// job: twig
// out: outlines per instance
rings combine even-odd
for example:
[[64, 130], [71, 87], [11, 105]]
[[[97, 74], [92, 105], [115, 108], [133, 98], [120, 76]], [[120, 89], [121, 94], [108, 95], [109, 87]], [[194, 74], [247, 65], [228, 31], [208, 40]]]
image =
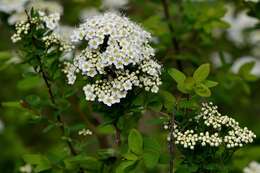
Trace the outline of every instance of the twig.
[[115, 127], [116, 132], [115, 137], [115, 142], [118, 147], [121, 143], [121, 134], [120, 129], [115, 125], [117, 124], [114, 125]]
[[[168, 0], [161, 0], [163, 7], [164, 11], [164, 15], [167, 21], [168, 26], [171, 36], [171, 41], [174, 49], [177, 55], [178, 53], [179, 55], [180, 50], [180, 46], [178, 42], [178, 41], [174, 35], [175, 31], [171, 22], [171, 18], [169, 10], [169, 4]], [[177, 65], [177, 68], [182, 71], [183, 70], [183, 66], [181, 61], [177, 59], [176, 61]]]
[[174, 139], [173, 132], [174, 132], [175, 112], [175, 107], [174, 109], [171, 117], [170, 124], [170, 138], [169, 145], [170, 159], [169, 166], [170, 164], [169, 169], [169, 173], [174, 173], [174, 156], [175, 152], [174, 147], [175, 149]]
[[[42, 76], [43, 79], [45, 83], [48, 90], [49, 97], [51, 101], [52, 104], [55, 105], [56, 105], [55, 99], [52, 91], [51, 86], [48, 80], [48, 78], [43, 69], [42, 62], [41, 64], [41, 60], [38, 56], [37, 58], [39, 63], [40, 71], [39, 71]], [[57, 120], [60, 124], [60, 125], [61, 130], [64, 136], [65, 133], [65, 125], [62, 119], [61, 120], [61, 115], [59, 114], [58, 113]], [[76, 154], [77, 156], [77, 153], [72, 144], [69, 140], [67, 140], [67, 144], [70, 150], [71, 154], [75, 156]]]

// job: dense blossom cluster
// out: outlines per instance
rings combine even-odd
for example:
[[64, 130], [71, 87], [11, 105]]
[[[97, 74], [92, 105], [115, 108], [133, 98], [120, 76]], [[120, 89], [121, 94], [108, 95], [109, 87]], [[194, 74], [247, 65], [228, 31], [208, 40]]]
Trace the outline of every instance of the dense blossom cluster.
[[[202, 127], [204, 123], [206, 129], [209, 128], [207, 132], [194, 132], [199, 131], [197, 127], [192, 130], [182, 130], [175, 124], [174, 129], [173, 136], [176, 144], [181, 145], [185, 148], [193, 149], [197, 145], [206, 146], [208, 145], [212, 147], [217, 147], [221, 145], [225, 145], [228, 148], [242, 147], [245, 144], [252, 143], [254, 138], [256, 137], [255, 134], [246, 127], [245, 128], [241, 128], [238, 123], [234, 119], [227, 116], [222, 116], [218, 111], [218, 107], [213, 105], [213, 103], [203, 103], [202, 105], [201, 112], [193, 120], [198, 126]], [[168, 129], [168, 125], [166, 125], [165, 128]], [[212, 131], [216, 131], [213, 134]], [[170, 137], [167, 139], [170, 140]]]
[[243, 173], [260, 173], [260, 164], [258, 162], [254, 161], [252, 161], [248, 166], [244, 168]]
[[126, 97], [128, 91], [132, 90], [135, 87], [143, 88], [147, 91], [158, 92], [161, 81], [160, 79], [161, 67], [156, 61], [152, 59], [154, 56], [154, 49], [149, 44], [151, 37], [150, 33], [146, 32], [142, 28], [125, 17], [120, 16], [114, 13], [109, 12], [104, 14], [91, 17], [77, 29], [71, 37], [73, 42], [79, 42], [83, 41], [87, 43], [87, 47], [81, 51], [79, 55], [74, 58], [73, 63], [66, 63], [66, 67], [64, 71], [67, 75], [69, 85], [74, 83], [76, 79], [76, 74], [79, 73], [88, 78], [88, 84], [83, 89], [86, 96], [86, 100], [92, 101], [97, 100], [104, 103], [109, 106], [120, 101], [120, 99]]
[[52, 46], [58, 46], [60, 51], [68, 51], [72, 50], [73, 46], [65, 40], [58, 34], [53, 32], [54, 29], [58, 27], [60, 16], [58, 13], [55, 13], [47, 15], [46, 13], [39, 11], [37, 16], [36, 14], [36, 16], [26, 20], [18, 22], [15, 26], [16, 33], [11, 37], [12, 41], [15, 43], [21, 40], [27, 35], [29, 34], [30, 30], [34, 27], [37, 29], [45, 29], [51, 31], [53, 33], [49, 34], [47, 33], [46, 35], [42, 37], [42, 40], [48, 48]]

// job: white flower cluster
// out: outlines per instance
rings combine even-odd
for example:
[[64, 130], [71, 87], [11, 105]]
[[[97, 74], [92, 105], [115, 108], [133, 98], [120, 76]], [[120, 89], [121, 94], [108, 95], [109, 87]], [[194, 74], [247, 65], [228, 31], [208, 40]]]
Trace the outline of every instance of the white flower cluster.
[[84, 135], [82, 136], [92, 135], [93, 133], [91, 130], [87, 129], [83, 128], [85, 129], [80, 130], [78, 133], [78, 135]]
[[[59, 21], [61, 16], [57, 13], [50, 14], [48, 15], [43, 12], [39, 11], [38, 14], [40, 15], [34, 17], [29, 20], [21, 21], [17, 23], [15, 27], [16, 33], [12, 35], [11, 40], [15, 43], [21, 40], [24, 36], [28, 34], [32, 27], [36, 27], [36, 29], [47, 29], [53, 31], [54, 31], [54, 29], [58, 27]], [[62, 51], [67, 52], [72, 50], [73, 46], [67, 41], [60, 36], [60, 34], [54, 32], [50, 34], [43, 37], [42, 40], [44, 42], [46, 47], [57, 46], [59, 47], [59, 51]]]
[[16, 31], [16, 33], [12, 35], [11, 39], [13, 43], [15, 43], [21, 40], [22, 39], [22, 35], [27, 35], [30, 29], [31, 24], [29, 22], [25, 21], [20, 21], [22, 22], [17, 23], [15, 27]]
[[26, 165], [20, 167], [19, 171], [23, 173], [32, 173], [33, 169], [31, 165], [30, 164], [26, 164]]
[[[175, 142], [175, 144], [181, 145], [185, 148], [193, 149], [197, 145], [206, 146], [208, 145], [212, 147], [217, 147], [221, 145], [225, 145], [228, 148], [242, 147], [245, 144], [252, 143], [256, 135], [246, 127], [245, 128], [241, 128], [238, 123], [234, 119], [227, 116], [223, 116], [217, 111], [218, 107], [214, 106], [212, 102], [208, 103], [203, 103], [202, 105], [201, 112], [195, 117], [195, 121], [199, 126], [202, 123], [211, 128], [213, 128], [208, 131], [204, 132], [195, 132], [197, 128], [196, 126], [194, 130], [189, 130], [183, 131], [179, 129], [177, 125], [174, 126], [174, 130], [173, 135]], [[215, 131], [212, 135], [208, 132], [213, 130]], [[168, 129], [168, 125], [165, 125], [164, 128]], [[169, 134], [168, 140], [170, 140], [170, 136]], [[224, 132], [227, 131], [227, 134]]]
[[53, 30], [58, 26], [60, 19], [60, 14], [58, 13], [54, 13], [47, 15], [45, 15], [47, 14], [41, 11], [39, 11], [40, 17], [42, 21], [47, 25], [45, 26], [51, 30]]
[[245, 169], [244, 167], [243, 173], [260, 173], [260, 164], [258, 162], [254, 161], [252, 161]]
[[251, 2], [258, 3], [260, 1], [258, 0], [243, 0], [246, 2]]
[[59, 51], [69, 52], [72, 51], [73, 47], [73, 46], [61, 38], [60, 35], [53, 33], [52, 34], [44, 37], [42, 39], [44, 42], [46, 47], [50, 47], [54, 45], [57, 45], [59, 47]]
[[73, 42], [79, 42], [84, 40], [87, 44], [87, 46], [79, 55], [74, 58], [73, 63], [66, 63], [66, 67], [64, 71], [67, 75], [69, 85], [70, 84], [74, 84], [76, 77], [76, 73], [80, 73], [89, 79], [89, 83], [83, 89], [86, 96], [86, 100], [94, 101], [96, 99], [100, 102], [102, 102], [109, 106], [115, 103], [119, 103], [122, 98], [126, 97], [128, 91], [132, 90], [134, 87], [145, 88], [145, 91], [158, 92], [161, 81], [160, 79], [161, 67], [156, 61], [152, 59], [154, 56], [154, 49], [149, 44], [151, 37], [150, 33], [146, 32], [142, 28], [125, 17], [120, 16], [114, 13], [109, 12], [104, 14], [91, 17], [77, 29], [71, 37]]
[[23, 10], [24, 6], [28, 0], [0, 0], [0, 12], [9, 13], [7, 14], [14, 12], [18, 12]]

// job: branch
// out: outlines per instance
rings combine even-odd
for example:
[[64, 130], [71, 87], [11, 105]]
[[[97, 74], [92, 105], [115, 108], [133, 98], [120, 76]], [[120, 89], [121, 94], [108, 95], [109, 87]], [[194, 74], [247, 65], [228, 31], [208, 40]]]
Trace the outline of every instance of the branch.
[[173, 132], [174, 132], [175, 112], [175, 108], [171, 117], [170, 124], [170, 139], [169, 144], [170, 160], [169, 165], [170, 165], [169, 169], [169, 173], [174, 173], [174, 159], [175, 149], [174, 151], [175, 146]]
[[[178, 41], [174, 35], [175, 31], [171, 22], [171, 18], [169, 10], [169, 4], [168, 0], [161, 0], [163, 6], [164, 14], [165, 17], [167, 21], [169, 32], [170, 30], [171, 37], [171, 41], [174, 49], [177, 55], [178, 54], [180, 53], [180, 46], [178, 42]], [[182, 71], [183, 70], [183, 66], [181, 61], [177, 59], [176, 62], [177, 64], [177, 68]]]

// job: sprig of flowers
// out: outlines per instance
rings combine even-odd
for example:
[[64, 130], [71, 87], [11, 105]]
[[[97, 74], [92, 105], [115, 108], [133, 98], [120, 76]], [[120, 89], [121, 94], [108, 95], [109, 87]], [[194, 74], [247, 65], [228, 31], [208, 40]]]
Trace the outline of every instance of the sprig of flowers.
[[[221, 115], [218, 111], [218, 107], [214, 105], [211, 101], [210, 103], [203, 103], [200, 113], [193, 119], [191, 121], [192, 123], [196, 122], [196, 127], [193, 129], [183, 130], [175, 124], [174, 129], [173, 135], [175, 142], [175, 144], [180, 145], [186, 148], [194, 149], [196, 145], [216, 147], [223, 145], [227, 148], [243, 147], [244, 144], [252, 143], [254, 138], [256, 138], [256, 135], [246, 127], [245, 128], [241, 128], [236, 120], [230, 117]], [[206, 127], [207, 131], [202, 133], [200, 130], [203, 123]], [[168, 130], [168, 125], [165, 125], [164, 128]], [[168, 140], [170, 140], [170, 136], [169, 134]]]
[[119, 103], [121, 99], [126, 97], [127, 93], [135, 87], [143, 88], [147, 91], [158, 92], [161, 81], [160, 79], [161, 67], [153, 58], [155, 54], [154, 49], [148, 44], [151, 39], [151, 35], [136, 24], [132, 22], [127, 18], [116, 14], [116, 13], [109, 12], [104, 14], [94, 16], [89, 18], [75, 30], [72, 36], [72, 41], [78, 43], [83, 42], [87, 43], [87, 47], [81, 51], [79, 55], [74, 58], [72, 63], [67, 63], [64, 71], [67, 75], [69, 85], [74, 83], [79, 73], [86, 78], [87, 83], [83, 89], [86, 96], [86, 100], [93, 101], [97, 100], [109, 106], [116, 103]]
[[15, 26], [15, 31], [16, 31], [12, 36], [11, 38], [14, 43], [20, 41], [30, 35], [31, 32], [35, 32], [35, 30], [41, 32], [43, 32], [42, 37], [38, 38], [45, 44], [46, 48], [49, 48], [53, 46], [57, 46], [61, 52], [71, 51], [73, 47], [70, 43], [64, 40], [61, 36], [56, 33], [54, 33], [54, 31], [59, 25], [60, 16], [59, 13], [45, 14], [47, 13], [40, 11], [36, 11], [33, 16], [28, 16], [27, 20], [25, 20], [18, 22]]

